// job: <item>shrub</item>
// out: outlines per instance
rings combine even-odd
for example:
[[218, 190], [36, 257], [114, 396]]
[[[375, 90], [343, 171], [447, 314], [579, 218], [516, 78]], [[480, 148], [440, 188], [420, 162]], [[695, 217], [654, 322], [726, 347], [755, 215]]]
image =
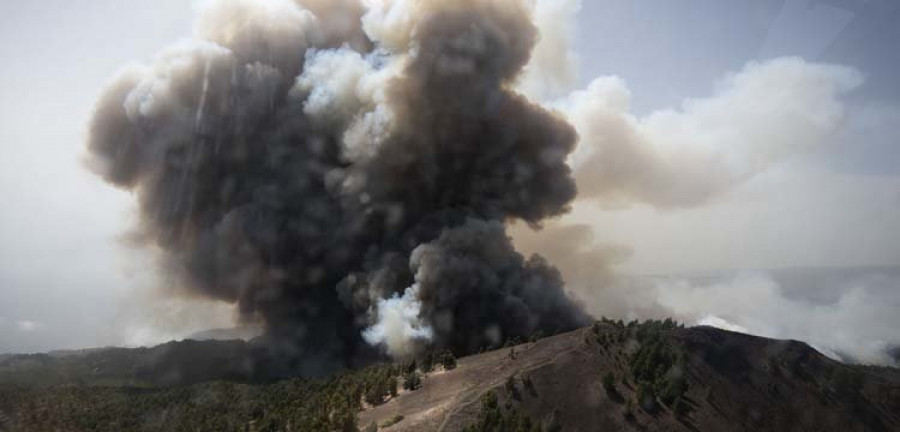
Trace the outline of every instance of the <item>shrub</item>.
[[404, 373], [411, 373], [416, 371], [417, 369], [417, 364], [415, 359], [412, 359], [410, 363], [403, 365], [402, 369], [403, 369]]
[[441, 361], [442, 367], [446, 370], [451, 370], [456, 368], [457, 362], [455, 357], [452, 352], [448, 350], [441, 356]]
[[521, 399], [521, 394], [520, 394], [515, 382], [515, 377], [516, 376], [512, 375], [507, 378], [504, 387], [507, 393], [512, 399], [519, 400]]
[[427, 373], [431, 372], [434, 368], [435, 358], [434, 354], [430, 351], [423, 356], [420, 362], [419, 368], [422, 372]]
[[380, 425], [382, 428], [386, 428], [394, 425], [398, 423], [404, 419], [404, 416], [399, 414], [392, 417], [393, 418], [387, 420]]
[[537, 391], [530, 377], [524, 374], [521, 378], [523, 385], [528, 392], [530, 394], [533, 396], [537, 396]]
[[413, 371], [413, 372], [405, 374], [403, 382], [403, 387], [405, 390], [412, 391], [419, 389], [422, 385], [420, 373]]
[[[649, 321], [639, 324], [629, 324], [630, 331], [640, 344], [640, 348], [630, 357], [630, 368], [633, 381], [637, 384], [639, 389], [644, 388], [646, 396], [650, 394], [659, 395], [662, 402], [669, 406], [677, 399], [683, 396], [687, 389], [687, 383], [683, 376], [687, 364], [685, 352], [681, 347], [672, 343], [665, 337], [665, 333], [681, 327], [677, 323], [671, 320], [663, 321]], [[639, 397], [638, 402], [645, 403], [645, 398]]]
[[602, 384], [607, 393], [611, 394], [616, 392], [614, 381], [614, 376], [611, 372], [607, 372], [602, 379]]
[[629, 399], [624, 410], [623, 411], [623, 416], [626, 420], [630, 420], [628, 421], [634, 420], [635, 416], [634, 417], [635, 404], [633, 400]]
[[638, 384], [636, 395], [638, 404], [646, 411], [653, 413], [656, 409], [656, 396], [652, 386], [650, 384], [642, 382]]
[[364, 396], [365, 401], [369, 404], [374, 406], [382, 404], [386, 395], [388, 394], [388, 390], [386, 381], [381, 379], [376, 379], [367, 386]]
[[388, 386], [389, 393], [391, 397], [396, 397], [398, 394], [397, 390], [398, 382], [397, 378], [394, 376], [389, 377]]
[[664, 383], [663, 389], [660, 393], [660, 400], [666, 405], [671, 407], [676, 401], [681, 399], [685, 392], [687, 387], [685, 379], [681, 376], [676, 376], [667, 379]]
[[491, 391], [482, 396], [481, 401], [481, 409], [475, 423], [465, 427], [462, 432], [541, 432], [540, 424], [529, 417], [519, 409], [510, 405], [505, 408], [499, 403], [499, 397], [495, 391]]
[[689, 404], [685, 401], [683, 397], [678, 397], [673, 404], [672, 409], [676, 416], [680, 418], [683, 418], [689, 415], [691, 408]]

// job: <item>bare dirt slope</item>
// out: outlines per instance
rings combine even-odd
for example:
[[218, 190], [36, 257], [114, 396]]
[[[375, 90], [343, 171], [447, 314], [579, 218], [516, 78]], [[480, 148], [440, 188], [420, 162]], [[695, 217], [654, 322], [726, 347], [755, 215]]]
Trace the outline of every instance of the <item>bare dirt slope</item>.
[[[383, 405], [363, 411], [359, 417], [359, 425], [364, 426], [374, 423], [381, 424], [398, 415], [403, 415], [405, 419], [389, 429], [393, 431], [458, 430], [464, 425], [459, 421], [470, 418], [478, 413], [480, 398], [485, 392], [502, 386], [510, 376], [521, 372], [551, 366], [561, 358], [572, 355], [572, 351], [585, 348], [574, 344], [571, 335], [561, 335], [517, 346], [511, 349], [503, 349], [460, 359], [456, 369], [449, 371], [440, 371], [427, 374], [420, 389], [412, 392], [405, 392]], [[509, 355], [512, 349], [516, 354], [514, 359]]]
[[[516, 346], [514, 359], [509, 348], [463, 358], [454, 371], [429, 373], [418, 391], [406, 392], [382, 405], [359, 413], [359, 426], [382, 425], [399, 415], [404, 419], [380, 431], [457, 431], [478, 421], [482, 395], [495, 390], [504, 408], [520, 410], [547, 429], [552, 423], [566, 431], [660, 430], [665, 431], [822, 430], [900, 430], [900, 379], [896, 369], [849, 366], [828, 359], [805, 344], [793, 341], [779, 341], [703, 327], [664, 329], [656, 339], [639, 336], [635, 329], [610, 322]], [[682, 379], [686, 387], [664, 403], [664, 394], [676, 379]], [[655, 395], [645, 381], [634, 376], [650, 370], [655, 377]], [[603, 386], [604, 375], [612, 375], [612, 385]], [[634, 366], [642, 357], [647, 358], [641, 367]], [[661, 360], [671, 352], [671, 363]]]

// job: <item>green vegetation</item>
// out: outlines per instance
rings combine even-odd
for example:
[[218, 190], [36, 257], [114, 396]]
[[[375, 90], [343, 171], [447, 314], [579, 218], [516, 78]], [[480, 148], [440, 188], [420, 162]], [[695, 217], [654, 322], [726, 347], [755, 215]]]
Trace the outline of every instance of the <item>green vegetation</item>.
[[398, 389], [397, 391], [398, 384], [398, 380], [396, 376], [391, 376], [388, 381], [388, 387], [389, 393], [392, 398], [398, 396]]
[[382, 403], [391, 391], [391, 387], [401, 369], [392, 365], [382, 364], [340, 374], [324, 380], [291, 379], [271, 384], [254, 385], [224, 382], [215, 382], [168, 388], [122, 387], [75, 385], [62, 385], [39, 388], [13, 384], [0, 384], [0, 412], [8, 413], [8, 429], [26, 431], [64, 430], [69, 431], [145, 431], [149, 430], [186, 431], [251, 430], [266, 431], [357, 431], [356, 418], [364, 403]]
[[533, 333], [531, 335], [529, 338], [529, 342], [533, 343], [545, 337], [545, 335], [543, 331], [539, 329]]
[[612, 372], [607, 372], [602, 379], [602, 384], [607, 393], [614, 393], [616, 392], [614, 376]]
[[511, 337], [513, 338], [508, 338], [504, 343], [503, 348], [512, 347], [522, 344], [524, 342], [518, 337]]
[[414, 370], [414, 371], [405, 373], [403, 380], [403, 388], [408, 391], [413, 391], [421, 388], [422, 383], [421, 380], [421, 376], [418, 372]]
[[429, 373], [433, 371], [436, 359], [434, 353], [430, 351], [428, 351], [420, 358], [418, 363], [419, 365], [419, 370], [424, 373]]
[[431, 373], [438, 364], [445, 370], [451, 370], [456, 368], [456, 356], [449, 350], [445, 350], [440, 352], [428, 351], [411, 361], [407, 366], [407, 371], [418, 370], [423, 373]]
[[[656, 401], [660, 401], [680, 415], [687, 415], [689, 406], [682, 400], [687, 389], [687, 382], [684, 376], [686, 372], [686, 354], [683, 348], [670, 338], [669, 333], [684, 327], [671, 319], [640, 322], [634, 321], [627, 323], [605, 319], [595, 323], [592, 329], [596, 343], [602, 351], [612, 350], [617, 347], [629, 354], [629, 370], [636, 387], [636, 403], [650, 413], [657, 409]], [[616, 395], [615, 380], [611, 372], [607, 372], [602, 379], [603, 387], [610, 396]], [[629, 349], [622, 345], [630, 345]]]
[[630, 421], [635, 419], [634, 410], [635, 409], [634, 405], [634, 401], [629, 399], [624, 410], [623, 411], [623, 416], [625, 419]]
[[531, 376], [525, 375], [524, 374], [521, 378], [523, 384], [525, 388], [531, 396], [535, 397], [539, 395], [538, 394], [533, 382], [530, 377]]
[[324, 380], [280, 379], [270, 371], [289, 371], [271, 359], [257, 354], [258, 347], [243, 341], [192, 341], [188, 340], [147, 348], [132, 349], [112, 348], [45, 354], [3, 356], [0, 360], [0, 430], [44, 431], [49, 430], [104, 430], [127, 431], [156, 430], [230, 430], [357, 431], [356, 414], [365, 407], [379, 405], [398, 395], [400, 385], [409, 392], [421, 388], [424, 374], [438, 366], [450, 371], [457, 366], [456, 357], [449, 350], [428, 352], [399, 365], [383, 364], [341, 373]]
[[444, 370], [451, 370], [455, 369], [457, 365], [456, 358], [451, 351], [447, 350], [441, 356], [441, 363]]
[[640, 406], [646, 411], [651, 413], [655, 412], [657, 407], [656, 402], [656, 395], [652, 386], [644, 382], [639, 382], [636, 391], [636, 398], [639, 406]]
[[549, 430], [541, 427], [539, 422], [534, 421], [519, 409], [509, 404], [503, 404], [506, 406], [501, 406], [498, 395], [495, 391], [491, 391], [482, 396], [481, 401], [481, 410], [475, 423], [464, 428], [463, 432], [541, 432]]
[[400, 422], [404, 419], [404, 416], [399, 414], [384, 422], [380, 425], [380, 427], [385, 428], [392, 426]]
[[690, 406], [683, 397], [677, 398], [672, 406], [672, 409], [676, 416], [680, 418], [683, 418], [690, 414], [691, 408]]
[[516, 384], [516, 380], [514, 375], [510, 375], [507, 379], [505, 383], [504, 388], [508, 396], [512, 399], [517, 400], [521, 400], [521, 395]]
[[648, 400], [652, 402], [658, 397], [660, 401], [671, 408], [680, 401], [687, 389], [687, 385], [684, 375], [686, 371], [686, 355], [684, 349], [673, 342], [671, 338], [666, 338], [666, 334], [679, 327], [674, 321], [668, 319], [664, 321], [648, 321], [641, 324], [632, 326], [633, 336], [641, 346], [633, 355], [630, 363], [632, 376], [638, 387], [638, 401], [646, 407], [650, 405], [652, 410], [652, 403], [648, 404]]

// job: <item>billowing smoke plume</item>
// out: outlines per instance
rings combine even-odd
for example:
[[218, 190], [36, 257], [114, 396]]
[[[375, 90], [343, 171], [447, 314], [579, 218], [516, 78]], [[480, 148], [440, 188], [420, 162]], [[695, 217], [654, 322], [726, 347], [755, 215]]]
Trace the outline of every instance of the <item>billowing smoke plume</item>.
[[579, 199], [599, 199], [606, 205], [617, 203], [644, 203], [660, 208], [685, 208], [706, 203], [724, 194], [783, 160], [826, 141], [838, 128], [844, 117], [843, 95], [861, 85], [862, 79], [858, 71], [842, 66], [810, 63], [798, 58], [781, 58], [761, 63], [751, 62], [742, 70], [723, 79], [711, 97], [686, 100], [679, 109], [660, 110], [639, 118], [629, 113], [630, 93], [624, 82], [616, 77], [596, 78], [586, 90], [573, 93], [566, 102], [566, 111], [581, 136], [577, 152], [573, 156], [579, 190]]
[[89, 135], [89, 165], [108, 182], [136, 193], [140, 210], [139, 238], [163, 251], [166, 271], [176, 275], [186, 293], [236, 303], [243, 319], [263, 322], [269, 339], [286, 343], [294, 356], [313, 362], [359, 359], [373, 354], [363, 339], [382, 344], [393, 354], [407, 354], [415, 343], [428, 343], [462, 352], [533, 332], [571, 328], [585, 322], [585, 315], [565, 295], [560, 274], [539, 257], [525, 258], [515, 251], [503, 225], [516, 218], [533, 225], [567, 211], [576, 189], [566, 160], [575, 145], [576, 131], [559, 117], [510, 90], [523, 69], [538, 38], [530, 7], [521, 0], [436, 0], [371, 2], [308, 0], [220, 0], [201, 3], [194, 39], [164, 50], [151, 65], [129, 68], [111, 83], [98, 102]]
[[534, 21], [540, 32], [540, 38], [533, 51], [532, 56], [517, 84], [517, 89], [534, 100], [550, 100], [568, 95], [574, 89], [577, 82], [578, 59], [573, 50], [576, 29], [574, 20], [581, 8], [581, 0], [534, 0]]

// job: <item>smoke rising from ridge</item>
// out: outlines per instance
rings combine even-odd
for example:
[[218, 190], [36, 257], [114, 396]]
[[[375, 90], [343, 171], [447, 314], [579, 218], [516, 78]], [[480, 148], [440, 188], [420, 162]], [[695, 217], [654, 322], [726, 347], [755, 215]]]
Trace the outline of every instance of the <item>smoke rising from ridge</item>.
[[401, 357], [413, 354], [414, 344], [410, 342], [420, 341], [426, 343], [432, 339], [433, 331], [431, 327], [421, 322], [420, 318], [422, 305], [418, 298], [419, 292], [419, 286], [415, 284], [405, 290], [402, 296], [395, 294], [391, 298], [378, 300], [376, 306], [377, 310], [376, 315], [378, 319], [377, 323], [363, 331], [363, 338], [372, 345], [383, 345], [389, 354], [395, 357]]
[[[267, 336], [310, 370], [340, 360], [347, 364], [376, 355], [371, 345], [401, 357], [429, 344], [465, 352], [538, 330], [553, 331], [585, 323], [586, 315], [563, 291], [563, 284], [592, 314], [634, 318], [675, 315], [692, 323], [728, 307], [709, 303], [706, 309], [678, 310], [668, 291], [694, 295], [671, 284], [637, 291], [616, 274], [615, 266], [628, 258], [629, 248], [594, 242], [594, 227], [558, 218], [574, 208], [649, 206], [661, 211], [688, 209], [712, 203], [788, 159], [826, 140], [842, 124], [845, 96], [862, 82], [857, 70], [788, 58], [753, 63], [724, 78], [710, 96], [640, 117], [629, 113], [629, 90], [622, 79], [601, 76], [583, 90], [564, 97], [576, 81], [571, 42], [579, 1], [472, 0], [440, 1], [213, 0], [198, 3], [194, 38], [166, 48], [151, 64], [127, 67], [107, 88], [98, 103], [89, 138], [89, 164], [104, 180], [135, 193], [141, 216], [133, 238], [162, 252], [162, 271], [175, 276], [182, 294], [235, 304], [242, 319], [265, 325]], [[774, 335], [805, 338], [793, 323]], [[759, 332], [731, 308], [728, 319]], [[540, 106], [530, 100], [562, 99]], [[505, 224], [523, 220], [508, 232]]]
[[[411, 337], [385, 338], [391, 353], [400, 353], [429, 327], [435, 329], [432, 344], [462, 352], [506, 338], [575, 327], [587, 318], [565, 295], [559, 274], [540, 257], [524, 258], [514, 250], [503, 223], [518, 218], [532, 225], [566, 212], [576, 190], [566, 159], [575, 145], [575, 131], [563, 119], [510, 90], [538, 41], [529, 6], [520, 1], [387, 1], [361, 5], [353, 1], [223, 0], [200, 3], [194, 39], [166, 48], [151, 65], [129, 67], [112, 82], [98, 101], [88, 140], [89, 166], [108, 182], [136, 193], [141, 216], [135, 237], [162, 250], [164, 270], [175, 274], [184, 293], [237, 304], [242, 319], [265, 324], [266, 334], [309, 369], [336, 359], [347, 363], [374, 355], [362, 336], [378, 341], [400, 320], [417, 321]], [[421, 305], [419, 313], [390, 313], [393, 299]]]

